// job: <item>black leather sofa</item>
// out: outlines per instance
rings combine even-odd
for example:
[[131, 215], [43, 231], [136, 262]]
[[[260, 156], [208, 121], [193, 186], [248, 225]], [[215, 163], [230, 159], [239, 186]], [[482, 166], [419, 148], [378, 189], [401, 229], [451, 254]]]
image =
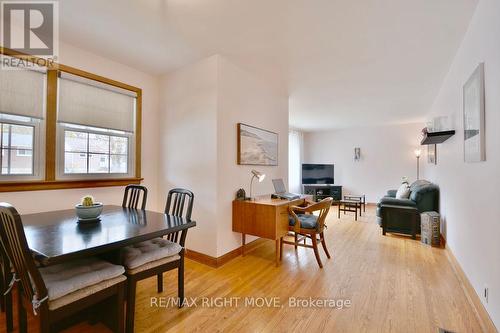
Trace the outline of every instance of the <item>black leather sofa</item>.
[[396, 190], [389, 190], [386, 195], [381, 199], [377, 205], [377, 220], [383, 230], [383, 234], [389, 232], [407, 234], [411, 235], [415, 239], [416, 235], [420, 233], [420, 213], [427, 211], [434, 211], [439, 212], [439, 188], [437, 185], [425, 180], [418, 180], [411, 184], [410, 189], [410, 194], [409, 199], [396, 199]]

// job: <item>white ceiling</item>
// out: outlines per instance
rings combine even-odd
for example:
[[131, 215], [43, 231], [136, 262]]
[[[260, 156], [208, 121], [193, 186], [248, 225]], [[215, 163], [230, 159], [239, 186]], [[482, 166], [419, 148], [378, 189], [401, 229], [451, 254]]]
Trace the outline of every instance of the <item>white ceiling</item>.
[[221, 54], [266, 80], [273, 80], [282, 84], [290, 96], [290, 125], [305, 130], [312, 130], [422, 121], [436, 94], [463, 37], [478, 0], [138, 0], [60, 0], [60, 35], [62, 40], [153, 74], [162, 74], [216, 53]]

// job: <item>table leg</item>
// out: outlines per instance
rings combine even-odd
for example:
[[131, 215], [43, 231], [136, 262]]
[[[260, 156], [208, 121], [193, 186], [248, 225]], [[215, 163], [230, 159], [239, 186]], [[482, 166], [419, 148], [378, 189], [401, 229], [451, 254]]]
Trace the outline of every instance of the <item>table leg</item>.
[[[359, 206], [359, 215], [361, 218], [362, 214], [362, 205], [360, 201]], [[358, 208], [357, 206], [356, 209]]]
[[283, 237], [280, 237], [280, 251], [279, 258], [280, 262], [281, 262], [283, 254]]
[[246, 236], [243, 232], [242, 235], [242, 255], [244, 258], [245, 254], [245, 244]]
[[276, 255], [275, 259], [276, 263], [276, 267], [278, 267], [280, 263], [280, 239], [276, 239], [275, 243], [276, 247], [276, 249], [275, 247], [276, 252], [275, 256]]
[[338, 209], [338, 219], [340, 219], [340, 215], [341, 205], [339, 202]]

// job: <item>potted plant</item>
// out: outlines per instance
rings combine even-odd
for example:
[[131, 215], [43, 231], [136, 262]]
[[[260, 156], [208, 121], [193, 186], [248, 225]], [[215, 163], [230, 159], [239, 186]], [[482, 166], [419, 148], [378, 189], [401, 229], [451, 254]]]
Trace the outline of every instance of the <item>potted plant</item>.
[[103, 209], [103, 204], [98, 202], [95, 203], [93, 197], [89, 195], [83, 197], [81, 203], [75, 206], [76, 214], [78, 217], [79, 221], [97, 221]]

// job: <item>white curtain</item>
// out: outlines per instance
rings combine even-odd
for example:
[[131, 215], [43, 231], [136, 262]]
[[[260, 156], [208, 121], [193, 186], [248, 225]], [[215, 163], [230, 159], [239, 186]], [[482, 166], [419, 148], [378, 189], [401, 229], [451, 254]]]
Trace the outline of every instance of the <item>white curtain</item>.
[[301, 168], [303, 157], [303, 133], [297, 130], [289, 130], [289, 178], [288, 176], [289, 184], [289, 191], [293, 193], [302, 193], [301, 176]]

